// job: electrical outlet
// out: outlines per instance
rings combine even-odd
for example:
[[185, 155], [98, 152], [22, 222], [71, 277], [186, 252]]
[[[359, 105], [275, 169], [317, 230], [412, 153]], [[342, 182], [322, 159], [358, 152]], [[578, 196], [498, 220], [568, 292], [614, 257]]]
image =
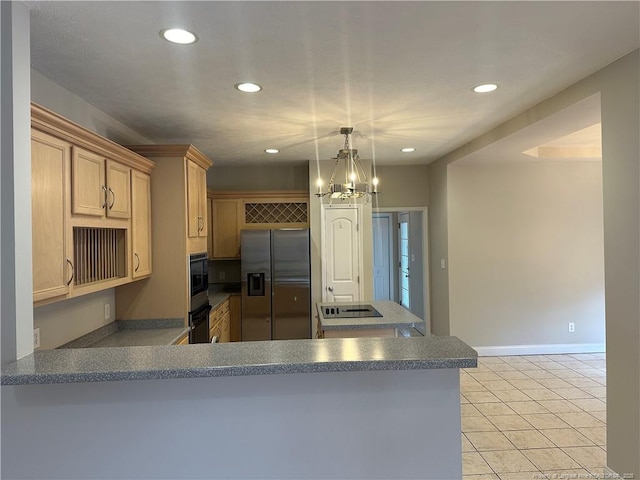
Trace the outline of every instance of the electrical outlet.
[[109, 320], [111, 316], [110, 311], [110, 303], [109, 305], [108, 303], [104, 305], [104, 318], [105, 320]]
[[219, 271], [219, 280], [225, 280], [226, 276], [226, 273], [223, 271]]
[[39, 328], [35, 328], [33, 331], [33, 339], [34, 349], [36, 349], [40, 347], [40, 330]]
[[571, 322], [569, 323], [568, 324], [568, 332], [570, 333], [574, 333], [575, 331], [575, 323]]
[[445, 259], [441, 259], [440, 262], [440, 267], [441, 269], [445, 269], [446, 263], [445, 264]]

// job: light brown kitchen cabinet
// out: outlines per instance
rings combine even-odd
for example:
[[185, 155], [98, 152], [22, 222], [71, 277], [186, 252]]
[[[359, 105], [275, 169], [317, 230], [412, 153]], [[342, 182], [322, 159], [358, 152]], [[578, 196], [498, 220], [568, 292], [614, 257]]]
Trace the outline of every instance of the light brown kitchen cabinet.
[[242, 202], [240, 199], [212, 199], [212, 240], [213, 258], [217, 259], [240, 258], [240, 213]]
[[131, 200], [132, 208], [131, 222], [132, 236], [132, 278], [137, 279], [149, 276], [152, 272], [151, 226], [151, 180], [150, 175], [133, 170], [131, 176]]
[[209, 318], [209, 338], [210, 342], [214, 337], [217, 337], [217, 343], [225, 343], [231, 341], [230, 314], [230, 303], [229, 299], [224, 300], [224, 301], [211, 311]]
[[214, 231], [212, 218], [213, 200], [211, 197], [207, 196], [207, 217], [208, 221], [207, 238], [207, 255], [208, 259], [213, 259], [213, 231]]
[[207, 237], [207, 203], [206, 180], [206, 170], [192, 160], [187, 160], [187, 195], [188, 237]]
[[230, 341], [234, 342], [241, 341], [241, 296], [238, 292], [237, 294], [231, 294], [229, 299], [230, 303]]
[[153, 162], [32, 102], [31, 109], [33, 262], [34, 305], [41, 305], [106, 289], [132, 282], [131, 193], [131, 171], [149, 175], [155, 166]]
[[73, 266], [70, 259], [68, 232], [66, 221], [66, 211], [69, 197], [68, 184], [68, 176], [71, 154], [71, 144], [52, 136], [33, 129], [31, 133], [32, 177], [32, 236], [33, 302], [68, 295]]
[[189, 339], [188, 335], [189, 334], [185, 335], [176, 342], [176, 345], [188, 345], [189, 343]]
[[130, 218], [130, 181], [131, 169], [127, 166], [106, 158], [102, 155], [74, 145], [72, 152], [72, 214], [125, 219]]

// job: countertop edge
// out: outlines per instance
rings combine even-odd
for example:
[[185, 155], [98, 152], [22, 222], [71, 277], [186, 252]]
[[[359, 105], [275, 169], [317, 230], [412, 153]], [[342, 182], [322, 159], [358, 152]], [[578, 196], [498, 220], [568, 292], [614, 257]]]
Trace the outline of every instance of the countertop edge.
[[105, 347], [98, 349], [53, 350], [29, 355], [3, 368], [0, 385], [18, 385], [188, 378], [355, 371], [472, 368], [477, 366], [477, 352], [456, 337], [415, 337], [407, 338], [374, 338], [307, 340], [286, 340], [274, 342], [251, 342], [235, 345], [231, 344], [149, 347]]

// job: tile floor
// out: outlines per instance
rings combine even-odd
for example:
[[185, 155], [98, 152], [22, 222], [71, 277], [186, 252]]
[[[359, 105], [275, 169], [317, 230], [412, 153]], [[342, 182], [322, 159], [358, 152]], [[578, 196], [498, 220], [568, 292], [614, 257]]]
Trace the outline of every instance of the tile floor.
[[606, 461], [606, 373], [604, 353], [586, 354], [480, 357], [476, 369], [461, 370], [461, 398], [463, 469], [464, 480], [509, 480], [568, 479], [601, 478]]

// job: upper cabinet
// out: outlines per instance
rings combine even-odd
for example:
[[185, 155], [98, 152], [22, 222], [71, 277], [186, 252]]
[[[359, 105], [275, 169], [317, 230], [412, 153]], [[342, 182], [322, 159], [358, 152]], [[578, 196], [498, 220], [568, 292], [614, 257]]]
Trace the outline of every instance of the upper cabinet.
[[33, 230], [32, 257], [33, 273], [33, 296], [34, 302], [67, 295], [69, 291], [69, 287], [72, 271], [70, 267], [70, 252], [66, 222], [69, 195], [68, 188], [68, 178], [71, 150], [71, 143], [33, 129], [31, 140], [32, 164], [32, 214]]
[[[38, 305], [81, 295], [124, 284], [151, 274], [151, 239], [149, 233], [150, 206], [148, 191], [150, 184], [146, 183], [147, 192], [132, 198], [132, 177], [149, 179], [149, 175], [155, 166], [153, 162], [42, 107], [31, 103], [32, 227], [34, 304]], [[132, 201], [137, 207], [132, 217]]]
[[72, 165], [72, 213], [99, 217], [122, 218], [130, 218], [131, 213], [130, 202], [130, 188], [131, 168], [114, 161], [106, 159], [101, 155], [79, 147], [74, 147]]
[[133, 258], [131, 259], [133, 267], [132, 277], [135, 279], [144, 277], [150, 275], [152, 270], [151, 229], [151, 180], [150, 175], [137, 171], [133, 171], [131, 177], [131, 189], [132, 219], [131, 223], [132, 235], [132, 252]]
[[188, 159], [187, 164], [187, 207], [188, 237], [207, 237], [208, 225], [207, 207], [206, 170], [194, 161]]
[[211, 221], [209, 249], [211, 259], [229, 259], [240, 258], [240, 232], [244, 229], [297, 228], [305, 228], [309, 226], [308, 211], [308, 191], [253, 191], [249, 192], [208, 192], [211, 205]]

